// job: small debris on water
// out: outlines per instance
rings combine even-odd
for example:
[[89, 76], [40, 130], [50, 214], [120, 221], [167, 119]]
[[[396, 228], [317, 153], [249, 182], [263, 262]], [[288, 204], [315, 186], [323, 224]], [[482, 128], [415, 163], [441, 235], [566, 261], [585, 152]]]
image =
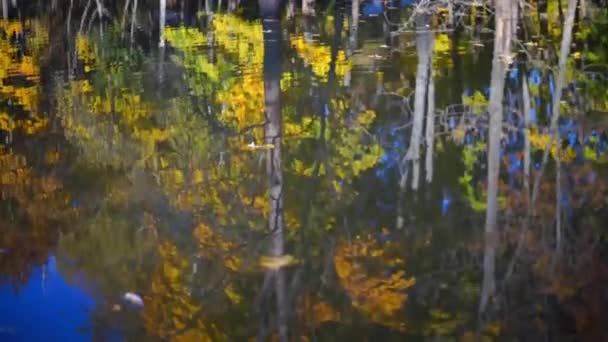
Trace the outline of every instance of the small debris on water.
[[266, 144], [258, 145], [254, 142], [252, 142], [247, 145], [246, 146], [247, 149], [252, 150], [269, 150], [274, 148], [274, 145], [272, 144]]
[[123, 295], [123, 300], [134, 307], [141, 308], [144, 306], [143, 299], [137, 294], [132, 292], [128, 292]]
[[290, 266], [296, 264], [297, 260], [291, 255], [284, 255], [280, 256], [263, 256], [260, 260], [260, 265], [264, 268], [271, 270], [277, 270], [283, 267]]

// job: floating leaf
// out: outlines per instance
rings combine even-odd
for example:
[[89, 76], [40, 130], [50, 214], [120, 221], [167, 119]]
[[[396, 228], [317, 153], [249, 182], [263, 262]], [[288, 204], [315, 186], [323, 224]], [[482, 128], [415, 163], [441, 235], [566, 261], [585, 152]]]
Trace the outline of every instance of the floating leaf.
[[275, 256], [277, 257], [269, 256], [264, 256], [260, 258], [259, 264], [264, 268], [271, 270], [277, 270], [281, 268], [293, 265], [297, 263], [297, 260], [293, 256], [289, 255], [284, 255], [280, 256]]

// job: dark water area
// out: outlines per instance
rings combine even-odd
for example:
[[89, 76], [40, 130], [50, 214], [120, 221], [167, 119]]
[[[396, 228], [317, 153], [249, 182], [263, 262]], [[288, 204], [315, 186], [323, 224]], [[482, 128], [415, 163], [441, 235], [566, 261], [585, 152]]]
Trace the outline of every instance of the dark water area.
[[[519, 18], [508, 51], [495, 55], [500, 15], [474, 2], [433, 1], [307, 2], [168, 1], [163, 28], [158, 1], [2, 1], [0, 31], [0, 341], [370, 341], [512, 341], [608, 341], [608, 131], [608, 12], [599, 1], [578, 2], [569, 53], [560, 61], [560, 44], [566, 35], [570, 1], [532, 1]], [[490, 86], [504, 80], [504, 92]]]

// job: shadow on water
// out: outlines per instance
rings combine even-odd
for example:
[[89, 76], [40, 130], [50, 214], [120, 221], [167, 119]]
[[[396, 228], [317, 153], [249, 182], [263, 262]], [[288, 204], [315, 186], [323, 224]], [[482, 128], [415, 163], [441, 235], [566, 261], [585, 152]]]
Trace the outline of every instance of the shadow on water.
[[492, 11], [470, 1], [289, 1], [187, 0], [149, 1], [2, 1], [0, 27], [0, 336], [2, 340], [261, 340], [495, 340], [606, 340], [608, 264], [605, 227], [608, 220], [607, 153], [608, 13], [599, 1], [564, 1], [560, 12], [556, 1], [537, 1], [522, 10], [516, 3], [498, 1]]

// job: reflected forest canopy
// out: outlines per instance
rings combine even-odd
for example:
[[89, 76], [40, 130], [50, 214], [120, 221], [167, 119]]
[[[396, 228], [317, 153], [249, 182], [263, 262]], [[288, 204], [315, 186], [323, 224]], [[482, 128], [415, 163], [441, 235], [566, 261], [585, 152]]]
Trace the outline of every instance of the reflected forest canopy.
[[0, 340], [201, 341], [368, 341], [445, 341], [608, 341], [608, 72], [608, 3], [603, 0], [256, 0], [0, 0]]

